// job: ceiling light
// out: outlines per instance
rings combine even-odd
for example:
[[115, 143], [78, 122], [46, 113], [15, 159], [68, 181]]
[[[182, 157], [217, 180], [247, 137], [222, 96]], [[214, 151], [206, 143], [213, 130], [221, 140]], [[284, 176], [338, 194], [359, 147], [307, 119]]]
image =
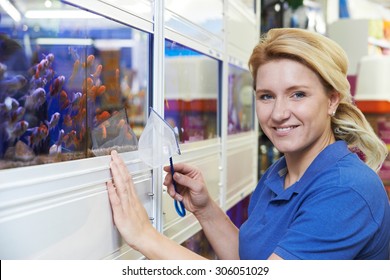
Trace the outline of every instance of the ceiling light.
[[15, 22], [19, 22], [21, 19], [21, 15], [14, 5], [12, 4], [7, 0], [0, 0], [0, 5], [8, 14]]

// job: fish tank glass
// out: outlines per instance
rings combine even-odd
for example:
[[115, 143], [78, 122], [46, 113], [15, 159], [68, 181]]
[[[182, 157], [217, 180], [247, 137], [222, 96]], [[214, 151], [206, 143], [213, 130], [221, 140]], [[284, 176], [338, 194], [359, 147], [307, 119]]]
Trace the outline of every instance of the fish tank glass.
[[17, 0], [13, 1], [2, 1], [0, 7], [0, 169], [65, 161], [109, 154], [110, 150], [114, 148], [121, 151], [131, 151], [137, 149], [137, 138], [141, 133], [146, 122], [148, 108], [150, 44], [150, 34], [137, 29], [63, 3], [60, 1]]
[[220, 74], [220, 61], [216, 59], [182, 45], [174, 41], [166, 40], [165, 45], [165, 96], [164, 107], [165, 119], [174, 129], [178, 135], [180, 143], [185, 143], [210, 139], [218, 137], [218, 98], [220, 90], [219, 80]]
[[249, 71], [241, 68], [235, 65], [229, 64], [228, 89], [228, 134], [231, 135], [255, 129], [254, 128], [254, 104], [253, 83], [253, 79]]

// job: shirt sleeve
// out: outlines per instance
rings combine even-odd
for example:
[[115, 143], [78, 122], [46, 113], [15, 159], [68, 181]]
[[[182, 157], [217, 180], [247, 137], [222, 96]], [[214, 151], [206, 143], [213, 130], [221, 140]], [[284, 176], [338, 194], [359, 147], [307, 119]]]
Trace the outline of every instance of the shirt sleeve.
[[329, 188], [307, 198], [294, 217], [294, 219], [286, 233], [278, 244], [274, 252], [281, 257], [285, 259], [353, 259], [361, 250], [365, 245], [370, 237], [377, 230], [378, 226], [374, 220], [365, 200], [356, 192], [352, 189], [347, 187], [336, 187]]

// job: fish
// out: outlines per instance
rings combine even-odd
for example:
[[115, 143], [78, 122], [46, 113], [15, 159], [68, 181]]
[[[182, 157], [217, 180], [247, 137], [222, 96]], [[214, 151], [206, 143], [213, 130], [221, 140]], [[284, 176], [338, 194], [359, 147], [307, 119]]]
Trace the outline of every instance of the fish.
[[86, 124], [82, 124], [80, 129], [79, 132], [79, 142], [81, 142], [84, 138], [85, 134], [86, 136], [86, 130], [87, 132], [85, 125]]
[[24, 107], [20, 106], [17, 109], [13, 110], [9, 113], [9, 118], [11, 123], [15, 123], [21, 120], [24, 116], [26, 109]]
[[72, 86], [75, 78], [76, 78], [77, 75], [79, 70], [80, 63], [79, 59], [78, 59], [74, 62], [73, 67], [72, 73], [68, 80], [69, 82], [69, 86]]
[[[51, 65], [51, 63], [49, 59], [45, 57], [35, 66], [35, 74], [34, 76], [36, 79], [42, 76], [46, 73], [46, 71]], [[53, 55], [53, 59], [54, 61], [54, 57]]]
[[68, 96], [66, 92], [67, 91], [62, 90], [60, 93], [59, 104], [60, 102], [60, 108], [63, 110], [69, 107], [70, 106], [70, 102], [68, 98]]
[[50, 146], [49, 151], [49, 155], [53, 155], [58, 154], [62, 152], [62, 146], [58, 146], [57, 144], [52, 144], [54, 145]]
[[126, 119], [123, 118], [119, 120], [116, 126], [116, 127], [119, 131], [119, 134], [123, 135], [127, 140], [131, 141], [133, 139], [133, 135], [131, 133], [131, 129], [129, 125], [127, 123]]
[[46, 139], [49, 133], [48, 129], [45, 124], [39, 124], [41, 125], [36, 127], [26, 130], [32, 133], [30, 135], [28, 138], [28, 145], [32, 147], [35, 147], [39, 145], [42, 140]]
[[14, 94], [19, 90], [24, 87], [27, 83], [27, 79], [22, 75], [17, 75], [9, 79], [6, 79], [0, 80], [0, 92], [3, 92], [9, 95], [13, 95]]
[[42, 88], [36, 88], [31, 94], [24, 97], [25, 101], [25, 108], [30, 109], [39, 109], [46, 101], [46, 93], [44, 89]]
[[62, 128], [59, 132], [58, 138], [56, 142], [54, 143], [58, 146], [61, 146], [62, 145], [65, 134], [64, 130]]
[[48, 69], [43, 77], [43, 78], [45, 82], [45, 84], [49, 82], [54, 78], [55, 72], [53, 69]]
[[72, 116], [68, 114], [64, 116], [63, 120], [63, 124], [67, 127], [72, 127], [73, 121], [72, 117], [70, 117]]
[[73, 118], [73, 120], [77, 123], [81, 123], [83, 119], [84, 120], [86, 116], [86, 108], [82, 108], [82, 109], [78, 111], [78, 112]]
[[87, 93], [92, 87], [94, 85], [93, 80], [93, 79], [89, 77], [85, 79], [84, 79], [83, 83], [82, 88], [83, 93]]
[[5, 99], [3, 104], [4, 104], [6, 110], [9, 112], [18, 108], [19, 106], [19, 102], [15, 99], [8, 96]]
[[84, 63], [82, 63], [82, 67], [85, 68], [90, 68], [92, 66], [95, 59], [95, 56], [91, 54], [92, 55], [89, 55]]
[[52, 53], [48, 53], [50, 54], [44, 55], [44, 59], [45, 59], [49, 62], [49, 66], [51, 66], [55, 58], [54, 54]]
[[80, 99], [79, 103], [79, 107], [82, 108], [86, 108], [87, 102], [87, 95], [84, 93], [83, 93]]
[[100, 63], [96, 68], [95, 72], [92, 74], [91, 75], [91, 76], [95, 81], [100, 78], [100, 77], [102, 70], [103, 67]]
[[125, 124], [126, 124], [126, 120], [124, 119], [120, 119], [117, 124], [116, 126], [118, 129], [122, 129]]
[[32, 90], [42, 87], [40, 88], [44, 88], [47, 83], [47, 79], [43, 77], [39, 77], [39, 78], [32, 77], [30, 81], [30, 89]]
[[50, 88], [49, 93], [52, 98], [60, 93], [65, 82], [65, 76], [61, 75], [57, 77], [50, 86]]
[[75, 92], [77, 93], [73, 93], [72, 97], [70, 98], [71, 108], [73, 110], [78, 110], [80, 106], [82, 95], [82, 93], [80, 92]]
[[12, 125], [7, 127], [8, 140], [12, 140], [19, 139], [27, 130], [29, 126], [29, 123], [26, 121], [22, 120]]
[[65, 135], [65, 133], [63, 129], [62, 128], [59, 132], [59, 135], [57, 140], [49, 149], [49, 153], [50, 155], [57, 154], [62, 152], [62, 147], [63, 139]]
[[97, 97], [101, 96], [104, 92], [105, 92], [106, 88], [104, 85], [98, 86], [95, 85], [91, 87], [92, 88], [88, 91], [89, 93], [88, 97], [89, 96], [92, 100], [93, 101], [95, 101]]
[[106, 139], [107, 137], [107, 127], [111, 126], [110, 125], [109, 121], [105, 120], [107, 121], [105, 121], [101, 123], [95, 128], [93, 129], [96, 130], [99, 132], [101, 139]]
[[45, 121], [45, 123], [47, 126], [49, 130], [49, 131], [55, 128], [57, 125], [59, 121], [60, 117], [61, 116], [59, 112], [55, 112], [57, 113], [52, 114], [50, 121]]
[[100, 112], [98, 111], [95, 116], [94, 121], [97, 124], [101, 123], [105, 121], [111, 117], [111, 114], [107, 111]]
[[100, 86], [103, 87], [99, 90], [100, 87], [96, 87], [98, 86], [94, 85], [94, 82], [92, 78], [89, 77], [84, 80], [82, 88], [83, 93], [86, 93], [89, 99], [90, 98], [93, 102], [95, 101], [97, 96], [102, 94], [105, 90], [105, 86]]
[[9, 125], [13, 125], [15, 123], [19, 121], [23, 118], [25, 112], [24, 108], [20, 106], [19, 102], [15, 99], [8, 96], [7, 96], [3, 103], [0, 103], [0, 120], [4, 123], [9, 122]]
[[70, 147], [72, 145], [77, 146], [77, 134], [75, 130], [71, 130], [71, 131], [64, 135], [63, 140], [66, 147]]

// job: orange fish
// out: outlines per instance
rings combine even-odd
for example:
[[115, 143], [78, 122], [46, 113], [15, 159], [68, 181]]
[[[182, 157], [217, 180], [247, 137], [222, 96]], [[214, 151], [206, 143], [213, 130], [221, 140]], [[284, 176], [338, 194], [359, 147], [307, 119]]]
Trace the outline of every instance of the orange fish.
[[98, 87], [97, 92], [97, 96], [99, 96], [103, 94], [106, 90], [106, 86], [104, 85], [102, 85]]
[[65, 115], [63, 119], [63, 124], [68, 127], [72, 127], [73, 121], [72, 117], [69, 115]]
[[81, 142], [86, 134], [86, 128], [84, 124], [82, 124], [79, 132], [79, 142]]
[[39, 127], [35, 127], [27, 130], [32, 132], [28, 139], [28, 144], [33, 147], [36, 146], [43, 140], [48, 136], [49, 132], [47, 127], [43, 124], [42, 123]]
[[7, 128], [8, 139], [11, 140], [17, 139], [21, 137], [27, 130], [29, 125], [27, 121], [21, 120], [14, 125], [10, 127]]
[[89, 78], [84, 79], [83, 86], [82, 84], [82, 89], [83, 93], [88, 93], [88, 91], [92, 88], [93, 84], [93, 82], [92, 78], [88, 77]]
[[65, 82], [65, 76], [61, 75], [56, 78], [50, 86], [50, 90], [49, 92], [51, 97], [55, 96], [56, 95], [61, 91], [63, 86]]
[[82, 66], [84, 68], [90, 68], [92, 65], [95, 59], [95, 56], [93, 55], [89, 55], [86, 60], [87, 61], [83, 63]]
[[84, 120], [86, 116], [86, 108], [82, 108], [73, 118], [73, 120], [77, 123], [75, 124], [80, 123], [81, 123], [83, 119]]
[[80, 98], [79, 105], [78, 107], [81, 108], [85, 108], [87, 103], [87, 97], [85, 93], [83, 93]]
[[92, 78], [95, 80], [97, 80], [100, 76], [102, 71], [102, 67], [103, 68], [101, 64], [99, 64], [96, 68], [96, 69], [95, 73], [92, 74]]
[[69, 86], [72, 86], [74, 80], [77, 74], [78, 74], [80, 63], [79, 59], [78, 59], [74, 62], [73, 67], [73, 68], [71, 76], [69, 78]]
[[60, 107], [62, 110], [66, 109], [70, 105], [70, 101], [69, 101], [67, 93], [63, 90], [60, 93], [60, 98], [59, 103], [60, 101]]
[[111, 115], [108, 111], [104, 111], [100, 113], [98, 113], [96, 114], [95, 119], [97, 123], [100, 123], [106, 120], [111, 117]]
[[77, 93], [73, 93], [73, 97], [71, 98], [70, 99], [71, 106], [71, 110], [77, 110], [79, 109], [82, 98], [82, 93], [80, 92], [75, 92]]
[[23, 107], [19, 107], [15, 110], [12, 110], [10, 113], [10, 119], [11, 123], [14, 123], [21, 120], [23, 117], [25, 113], [26, 109]]
[[63, 140], [65, 144], [66, 147], [73, 145], [77, 147], [77, 134], [75, 130], [72, 130], [65, 135], [64, 134]]
[[36, 65], [35, 78], [38, 79], [46, 70], [49, 67], [50, 63], [48, 59], [44, 58]]
[[107, 88], [103, 85], [99, 86], [93, 85], [88, 92], [88, 96], [93, 100], [91, 101], [95, 101], [97, 97], [101, 96], [105, 91], [106, 89]]
[[102, 139], [106, 139], [107, 137], [107, 127], [111, 126], [109, 125], [111, 124], [107, 121], [102, 122], [101, 124], [99, 124], [97, 128], [101, 130], [101, 135]]

